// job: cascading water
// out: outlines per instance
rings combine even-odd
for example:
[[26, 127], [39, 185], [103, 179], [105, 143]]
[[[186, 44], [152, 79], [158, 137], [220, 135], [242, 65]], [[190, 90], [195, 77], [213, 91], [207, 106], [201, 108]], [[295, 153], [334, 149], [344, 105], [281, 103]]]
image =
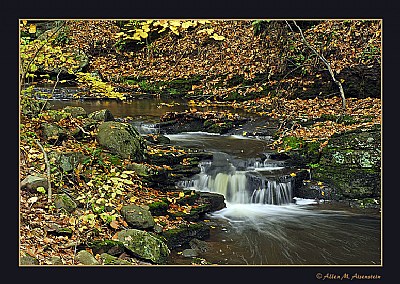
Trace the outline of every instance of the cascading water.
[[274, 177], [270, 177], [265, 173], [278, 172], [284, 168], [273, 163], [267, 159], [262, 162], [258, 161], [249, 161], [244, 165], [239, 166], [240, 170], [230, 162], [226, 155], [222, 153], [214, 153], [214, 158], [212, 162], [208, 161], [200, 163], [201, 172], [190, 180], [181, 181], [177, 186], [203, 191], [207, 191], [219, 193], [225, 196], [227, 202], [244, 204], [249, 203], [270, 204], [279, 205], [292, 203], [292, 194], [293, 178], [289, 175], [274, 175]]

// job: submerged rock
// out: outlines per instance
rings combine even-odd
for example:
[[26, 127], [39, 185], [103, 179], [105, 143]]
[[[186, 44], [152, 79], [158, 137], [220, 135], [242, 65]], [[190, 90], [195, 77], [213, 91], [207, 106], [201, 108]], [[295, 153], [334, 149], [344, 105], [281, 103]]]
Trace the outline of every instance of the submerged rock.
[[192, 249], [186, 249], [182, 251], [182, 255], [187, 258], [195, 257], [199, 255], [198, 254], [196, 250]]
[[129, 229], [118, 232], [118, 240], [124, 244], [125, 248], [129, 250], [136, 256], [143, 259], [149, 260], [157, 264], [164, 264], [167, 262], [170, 252], [168, 246], [159, 238], [147, 232], [135, 229]]

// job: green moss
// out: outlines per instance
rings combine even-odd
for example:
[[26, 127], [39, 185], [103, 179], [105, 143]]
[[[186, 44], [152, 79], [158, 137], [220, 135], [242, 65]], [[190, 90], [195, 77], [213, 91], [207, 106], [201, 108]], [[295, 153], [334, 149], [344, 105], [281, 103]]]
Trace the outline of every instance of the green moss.
[[304, 140], [300, 138], [292, 136], [287, 136], [282, 139], [282, 144], [283, 148], [287, 148], [289, 147], [293, 149], [297, 149], [301, 148], [304, 144]]
[[155, 202], [148, 204], [149, 208], [149, 210], [153, 216], [159, 216], [167, 214], [167, 211], [169, 206], [166, 202], [160, 201], [162, 202]]

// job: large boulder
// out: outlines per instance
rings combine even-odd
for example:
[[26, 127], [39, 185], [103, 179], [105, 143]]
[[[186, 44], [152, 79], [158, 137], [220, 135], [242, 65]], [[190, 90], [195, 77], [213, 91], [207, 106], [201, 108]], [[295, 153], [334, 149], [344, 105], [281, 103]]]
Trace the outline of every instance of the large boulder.
[[152, 215], [151, 215], [150, 211], [143, 208], [139, 206], [132, 204], [131, 205], [127, 205], [122, 207], [121, 210], [121, 214], [131, 228], [140, 229], [146, 229], [154, 227], [155, 223]]
[[119, 122], [108, 121], [102, 123], [98, 128], [97, 140], [101, 146], [109, 150], [114, 154], [118, 155], [122, 158], [129, 158], [133, 160], [140, 161], [145, 158], [146, 148], [145, 143], [136, 129], [132, 125]]
[[313, 179], [320, 180], [328, 183], [338, 190], [339, 194], [346, 198], [356, 198], [379, 197], [381, 189], [381, 136], [380, 125], [375, 125], [374, 127], [366, 129], [359, 129], [332, 136], [327, 145], [322, 151], [319, 166], [312, 171], [312, 175]]
[[155, 236], [148, 232], [135, 229], [130, 229], [117, 232], [118, 240], [124, 244], [125, 248], [132, 252], [136, 256], [143, 259], [149, 260], [157, 264], [165, 264], [167, 261], [170, 254], [170, 251], [167, 245], [159, 238]]

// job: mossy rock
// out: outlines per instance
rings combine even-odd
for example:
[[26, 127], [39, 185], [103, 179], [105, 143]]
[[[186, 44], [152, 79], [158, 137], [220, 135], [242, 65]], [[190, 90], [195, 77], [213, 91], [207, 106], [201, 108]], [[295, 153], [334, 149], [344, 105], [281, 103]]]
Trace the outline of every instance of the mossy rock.
[[112, 255], [105, 253], [100, 254], [100, 258], [101, 257], [103, 261], [103, 265], [132, 265], [134, 264], [126, 260], [122, 259], [120, 259]]
[[54, 204], [57, 209], [63, 209], [70, 213], [72, 213], [77, 207], [77, 205], [74, 200], [71, 199], [67, 194], [63, 193], [61, 194], [57, 194], [53, 195], [54, 200]]
[[165, 215], [168, 213], [167, 211], [169, 207], [169, 206], [166, 202], [160, 201], [156, 201], [158, 202], [155, 202], [148, 204], [149, 208], [149, 210], [153, 216], [160, 216]]
[[148, 232], [135, 229], [129, 229], [118, 232], [117, 236], [119, 241], [123, 243], [126, 249], [128, 249], [131, 253], [140, 258], [145, 259], [157, 264], [165, 264], [167, 261], [170, 254], [170, 251], [167, 245], [158, 237]]
[[319, 166], [312, 170], [312, 175], [314, 179], [320, 180], [328, 183], [337, 189], [339, 194], [346, 198], [360, 199], [371, 197], [379, 197], [381, 189], [381, 140], [380, 125], [376, 125], [366, 129], [358, 129], [339, 134], [333, 135], [326, 146], [322, 151]]
[[88, 247], [92, 249], [94, 255], [106, 253], [113, 256], [122, 254], [125, 250], [124, 246], [121, 242], [113, 240], [97, 240], [88, 243]]
[[102, 122], [110, 121], [114, 121], [114, 117], [112, 113], [107, 109], [103, 109], [101, 110], [95, 111], [89, 114], [88, 117], [89, 118], [93, 119], [97, 121], [104, 121]]
[[25, 255], [20, 257], [20, 264], [23, 265], [39, 265], [39, 263], [38, 259], [27, 254]]
[[63, 141], [67, 139], [68, 138], [68, 134], [67, 130], [61, 127], [54, 123], [42, 123], [41, 128], [41, 135], [44, 140], [51, 144], [55, 144], [59, 145]]
[[87, 265], [100, 265], [100, 264], [97, 260], [92, 254], [85, 250], [82, 250], [78, 252], [75, 258], [80, 264]]
[[82, 107], [67, 106], [62, 109], [62, 110], [67, 113], [72, 114], [70, 115], [74, 118], [82, 117], [80, 118], [86, 118], [87, 116], [87, 114], [84, 108]]
[[171, 229], [163, 231], [161, 235], [165, 238], [168, 246], [172, 249], [182, 245], [191, 242], [189, 241], [195, 238], [198, 239], [204, 239], [210, 236], [210, 229], [204, 222], [200, 222], [195, 224], [183, 225], [180, 227], [175, 229]]
[[125, 220], [131, 228], [140, 229], [146, 229], [154, 227], [155, 223], [153, 217], [150, 212], [150, 211], [143, 208], [139, 206], [132, 204], [124, 206], [121, 209], [121, 214]]
[[109, 121], [102, 123], [98, 128], [97, 139], [100, 145], [109, 150], [113, 154], [120, 156], [122, 158], [129, 158], [134, 161], [141, 161], [145, 159], [146, 155], [146, 147], [145, 142], [136, 129], [132, 125], [119, 122]]
[[89, 157], [85, 155], [80, 152], [59, 152], [53, 151], [48, 154], [48, 156], [49, 160], [59, 167], [63, 172], [71, 172], [81, 163], [86, 159]]

